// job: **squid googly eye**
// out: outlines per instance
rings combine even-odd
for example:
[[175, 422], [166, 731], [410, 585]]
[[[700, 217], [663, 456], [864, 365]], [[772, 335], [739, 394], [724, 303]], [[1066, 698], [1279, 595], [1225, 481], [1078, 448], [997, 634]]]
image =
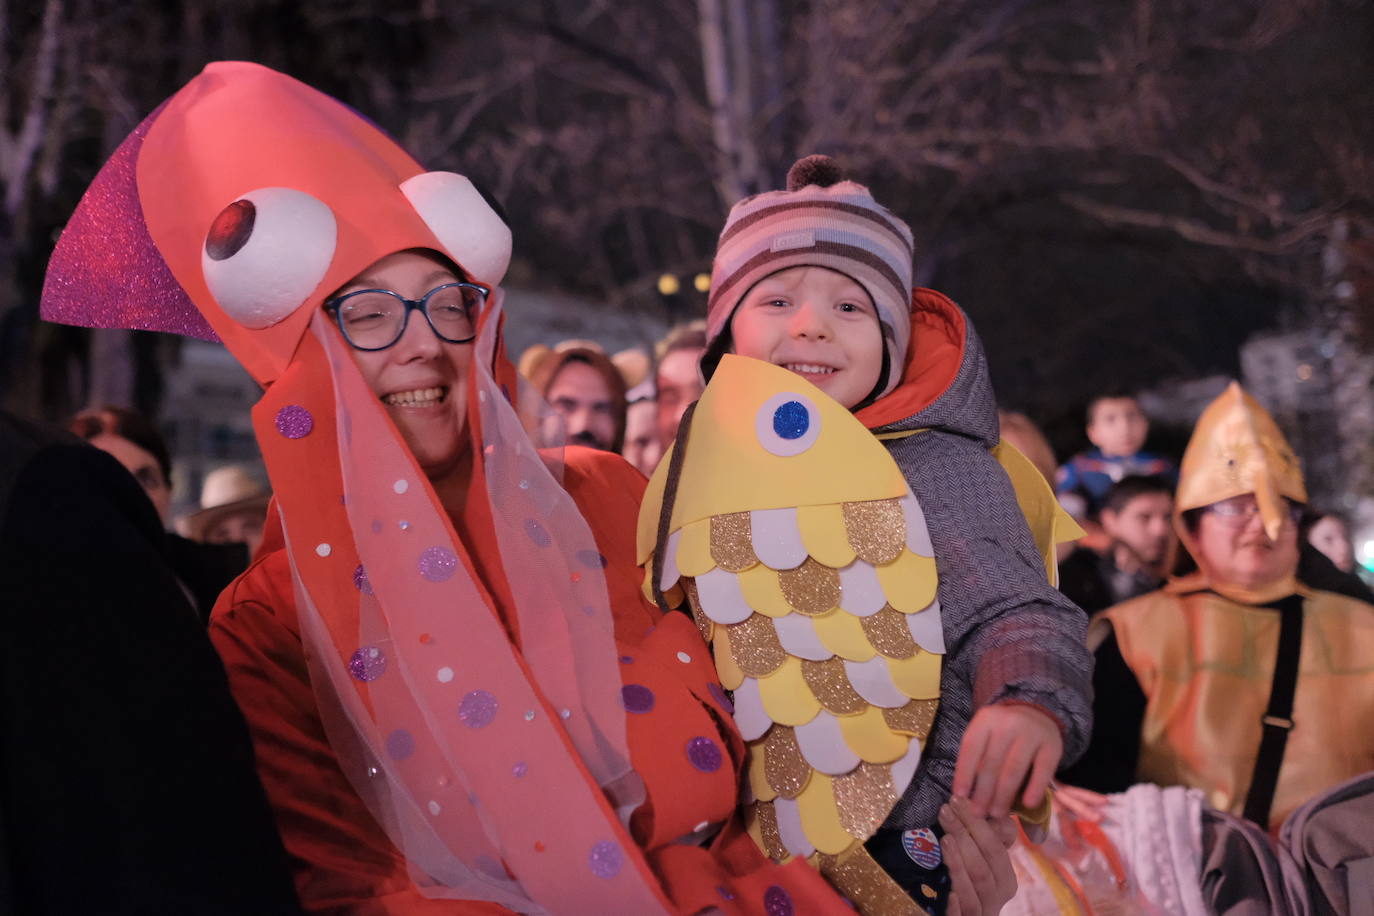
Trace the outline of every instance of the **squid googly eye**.
[[772, 454], [782, 457], [789, 457], [801, 454], [814, 445], [820, 433], [821, 423], [820, 414], [815, 404], [808, 398], [799, 394], [785, 392], [773, 396], [763, 403], [756, 414], [756, 435], [761, 445]]
[[329, 207], [308, 193], [288, 188], [261, 188], [243, 195], [224, 208], [209, 227], [202, 253], [202, 269], [208, 288], [223, 312], [249, 329], [259, 330], [276, 324], [296, 310], [318, 286], [333, 260], [337, 239], [337, 223]]
[[512, 248], [512, 235], [508, 226], [467, 177], [451, 172], [428, 172], [415, 175], [401, 184], [400, 189], [438, 241], [473, 280], [495, 287], [500, 283], [509, 264]]

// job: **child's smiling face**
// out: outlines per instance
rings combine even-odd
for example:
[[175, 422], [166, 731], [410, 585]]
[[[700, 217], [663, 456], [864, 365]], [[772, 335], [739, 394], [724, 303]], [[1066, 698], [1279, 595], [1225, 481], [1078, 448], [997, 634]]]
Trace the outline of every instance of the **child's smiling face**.
[[762, 360], [789, 369], [820, 388], [846, 408], [854, 408], [876, 388], [882, 368], [884, 340], [874, 303], [863, 287], [846, 275], [822, 267], [802, 266], [785, 269], [762, 279], [746, 293], [735, 312], [730, 326], [734, 353]]

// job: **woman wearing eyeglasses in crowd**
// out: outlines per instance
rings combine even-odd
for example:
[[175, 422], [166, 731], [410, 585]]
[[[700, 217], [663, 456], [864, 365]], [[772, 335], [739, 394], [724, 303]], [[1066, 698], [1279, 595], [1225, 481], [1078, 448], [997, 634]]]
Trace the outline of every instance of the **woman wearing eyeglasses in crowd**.
[[1260, 405], [1233, 383], [1201, 416], [1183, 459], [1174, 520], [1181, 543], [1197, 567], [1157, 591], [1104, 611], [1089, 628], [1096, 650], [1094, 733], [1088, 753], [1062, 776], [1069, 783], [1103, 792], [1121, 792], [1137, 781], [1202, 788], [1211, 806], [1244, 817], [1275, 833], [1291, 811], [1314, 795], [1374, 767], [1374, 605], [1312, 587], [1299, 577], [1298, 525], [1307, 496], [1297, 459], [1275, 423]]
[[499, 215], [461, 175], [427, 171], [353, 110], [281, 74], [250, 64], [213, 64], [148, 118], [118, 150], [75, 212], [51, 260], [42, 310], [50, 320], [217, 336], [266, 389], [253, 420], [276, 497], [256, 562], [219, 599], [210, 629], [253, 734], [258, 765], [307, 910], [336, 913], [842, 913], [850, 910], [807, 862], [773, 865], [757, 848], [737, 816], [744, 753], [706, 648], [687, 616], [661, 616], [641, 595], [633, 538], [643, 478], [616, 456], [584, 449], [536, 448], [524, 431], [541, 425], [502, 349], [499, 283], [510, 255], [510, 233]]

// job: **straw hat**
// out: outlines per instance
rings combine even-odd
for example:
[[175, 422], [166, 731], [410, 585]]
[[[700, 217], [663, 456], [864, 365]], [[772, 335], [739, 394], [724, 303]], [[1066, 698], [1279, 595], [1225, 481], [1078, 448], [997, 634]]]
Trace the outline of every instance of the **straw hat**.
[[244, 465], [228, 465], [213, 470], [206, 475], [202, 488], [200, 502], [202, 509], [185, 517], [183, 524], [189, 538], [200, 541], [208, 530], [225, 517], [242, 512], [265, 513], [271, 494], [270, 490]]

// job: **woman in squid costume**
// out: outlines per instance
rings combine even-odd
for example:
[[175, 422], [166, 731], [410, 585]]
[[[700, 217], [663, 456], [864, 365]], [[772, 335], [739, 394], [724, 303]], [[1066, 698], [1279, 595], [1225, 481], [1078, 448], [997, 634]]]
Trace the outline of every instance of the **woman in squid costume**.
[[[219, 600], [210, 631], [254, 735], [259, 767], [308, 910], [352, 913], [840, 913], [849, 908], [804, 862], [777, 867], [756, 850], [737, 816], [744, 750], [705, 647], [687, 616], [661, 617], [640, 595], [633, 537], [642, 479], [617, 457], [582, 449], [535, 448], [524, 430], [537, 424], [501, 344], [501, 291], [512, 240], [504, 222], [465, 177], [423, 169], [365, 118], [299, 82], [251, 63], [214, 63], [140, 124], [97, 177], [56, 246], [44, 292], [44, 317], [66, 323], [169, 331], [222, 341], [266, 390], [252, 417], [276, 496], [270, 530], [250, 569]], [[365, 289], [391, 303], [391, 316], [356, 309]], [[391, 320], [395, 333], [369, 338], [368, 324]]]

